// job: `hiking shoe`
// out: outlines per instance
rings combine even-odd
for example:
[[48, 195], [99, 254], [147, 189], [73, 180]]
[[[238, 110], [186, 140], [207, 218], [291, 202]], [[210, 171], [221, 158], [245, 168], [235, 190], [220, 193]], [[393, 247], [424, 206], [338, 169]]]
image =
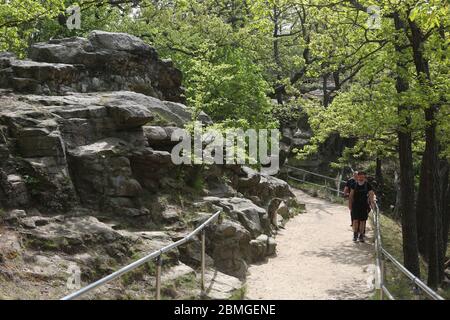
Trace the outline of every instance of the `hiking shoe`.
[[364, 235], [360, 235], [358, 239], [360, 241], [358, 242], [364, 243], [365, 241]]
[[358, 241], [358, 237], [359, 236], [355, 235], [353, 237], [353, 242], [357, 242]]

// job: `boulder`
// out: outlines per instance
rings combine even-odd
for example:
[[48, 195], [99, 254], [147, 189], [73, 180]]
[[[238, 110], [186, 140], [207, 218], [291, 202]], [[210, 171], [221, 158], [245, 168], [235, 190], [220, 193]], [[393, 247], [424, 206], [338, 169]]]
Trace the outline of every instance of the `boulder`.
[[281, 216], [285, 219], [287, 219], [291, 218], [290, 212], [288, 207], [286, 203], [283, 201], [282, 201], [276, 211], [276, 214]]
[[208, 229], [207, 234], [208, 243], [207, 244], [208, 251], [213, 259], [215, 266], [221, 271], [229, 275], [237, 277], [241, 279], [245, 278], [247, 269], [248, 268], [247, 261], [250, 256], [250, 248], [249, 244], [251, 237], [250, 233], [238, 223], [230, 220], [224, 220], [221, 224], [215, 225]]
[[105, 49], [110, 50], [125, 51], [138, 54], [145, 55], [155, 56], [156, 58], [156, 53], [155, 49], [145, 43], [139, 38], [129, 34], [123, 33], [114, 33], [96, 30], [90, 33], [88, 37], [91, 46], [97, 49]]
[[[115, 33], [95, 30], [90, 33], [87, 39], [78, 37], [52, 40], [48, 42], [34, 44], [30, 50], [30, 58], [42, 64], [48, 62], [50, 66], [64, 63], [59, 68], [66, 66], [75, 70], [72, 78], [68, 78], [63, 87], [58, 86], [50, 79], [44, 82], [37, 80], [34, 74], [11, 74], [16, 78], [26, 81], [15, 81], [22, 86], [30, 87], [29, 91], [43, 93], [45, 87], [51, 92], [60, 93], [70, 91], [88, 92], [129, 90], [146, 94], [160, 99], [178, 102], [184, 102], [184, 90], [181, 86], [182, 80], [182, 73], [169, 61], [159, 59], [155, 49], [136, 37], [125, 33]], [[17, 60], [10, 56], [3, 56], [3, 64], [15, 65]], [[11, 76], [7, 74], [3, 76], [11, 83]], [[5, 80], [3, 87], [8, 86]]]
[[[189, 242], [184, 245], [179, 247], [180, 257], [180, 261], [186, 264], [195, 268], [199, 268], [201, 265], [201, 241], [195, 241]], [[204, 254], [206, 259], [205, 263], [207, 267], [211, 267], [214, 265], [214, 261], [208, 254]]]
[[[29, 248], [42, 251], [59, 251], [69, 253], [76, 253], [85, 251], [88, 248], [95, 246], [99, 249], [102, 248], [110, 253], [120, 257], [125, 257], [129, 248], [126, 239], [110, 227], [93, 217], [66, 217], [62, 216], [50, 217], [38, 217], [34, 216], [20, 219], [27, 228], [21, 231], [22, 236], [25, 240], [25, 245]], [[32, 228], [28, 227], [31, 225], [35, 226]]]
[[26, 207], [30, 200], [26, 183], [22, 176], [15, 174], [8, 174], [1, 172], [0, 168], [0, 204], [4, 203], [7, 207], [14, 208]]
[[261, 234], [269, 231], [269, 218], [266, 210], [256, 205], [248, 199], [235, 197], [229, 198], [205, 197], [204, 200], [212, 203], [224, 209], [225, 212], [232, 218], [239, 222], [251, 233], [252, 237], [256, 237]]
[[183, 263], [180, 263], [162, 273], [161, 277], [162, 283], [166, 283], [169, 282], [188, 276], [195, 276], [196, 274], [195, 270], [187, 265]]
[[2, 220], [10, 223], [13, 222], [17, 222], [22, 218], [26, 217], [27, 216], [26, 211], [22, 210], [17, 210], [18, 209], [14, 210], [8, 211], [7, 212], [3, 214], [0, 218], [4, 219]]
[[275, 239], [263, 234], [264, 235], [261, 235], [255, 239], [250, 241], [250, 245], [253, 262], [257, 262], [262, 261], [268, 256], [273, 256], [276, 252], [276, 244]]
[[[119, 130], [124, 129], [130, 129], [137, 128], [141, 127], [153, 119], [151, 114], [148, 109], [139, 105], [130, 105], [132, 104], [125, 105], [122, 103], [119, 105], [114, 105], [108, 104], [107, 108], [109, 116], [113, 119], [116, 126]], [[117, 100], [113, 102], [118, 102]]]
[[[203, 298], [214, 300], [228, 300], [233, 298], [236, 299], [243, 299], [243, 295], [242, 297], [243, 290], [242, 290], [244, 285], [242, 281], [235, 277], [211, 269], [206, 271], [205, 276], [205, 287], [207, 288]], [[242, 291], [241, 295], [238, 293]]]
[[163, 178], [168, 176], [175, 166], [171, 159], [171, 154], [166, 151], [156, 151], [150, 148], [146, 148], [140, 151], [135, 152], [131, 155], [130, 160], [132, 170], [135, 176], [143, 187], [150, 190], [157, 190], [162, 187], [165, 180]]
[[272, 176], [268, 175], [262, 174], [252, 169], [247, 167], [243, 167], [241, 173], [238, 177], [236, 184], [237, 186], [237, 190], [247, 196], [258, 196], [261, 200], [262, 204], [267, 204], [271, 198], [275, 197], [284, 198], [291, 198], [295, 196], [290, 189], [288, 183], [282, 180]]
[[173, 147], [179, 142], [171, 140], [173, 132], [178, 128], [176, 127], [172, 127], [150, 126], [144, 126], [143, 128], [145, 137], [147, 141], [149, 146], [156, 149], [161, 150], [171, 151]]
[[[120, 139], [114, 138], [100, 140], [93, 144], [79, 147], [69, 152], [69, 161], [72, 173], [74, 183], [80, 197], [82, 203], [97, 210], [104, 209], [111, 209], [118, 212], [122, 208], [140, 209], [139, 203], [133, 201], [133, 198], [138, 198], [142, 192], [142, 188], [138, 181], [133, 178], [130, 161], [126, 156], [128, 153], [128, 144]], [[134, 212], [130, 215], [136, 215]]]

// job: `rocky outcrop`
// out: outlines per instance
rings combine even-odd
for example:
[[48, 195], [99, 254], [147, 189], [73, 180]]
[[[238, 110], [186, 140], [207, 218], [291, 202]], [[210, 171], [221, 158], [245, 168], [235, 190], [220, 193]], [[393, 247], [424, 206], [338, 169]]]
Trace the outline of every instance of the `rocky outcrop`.
[[273, 197], [285, 198], [290, 198], [294, 196], [288, 184], [284, 181], [275, 177], [261, 174], [253, 169], [247, 167], [243, 167], [241, 173], [238, 175], [235, 183], [238, 191], [249, 197], [257, 197], [256, 201], [266, 206]]
[[313, 132], [310, 126], [307, 114], [302, 111], [301, 106], [293, 111], [293, 117], [286, 119], [282, 119], [281, 123], [280, 160], [281, 165], [287, 162], [290, 165], [326, 175], [336, 175], [335, 171], [330, 171], [330, 163], [335, 162], [341, 157], [344, 149], [353, 147], [356, 141], [354, 138], [345, 138], [341, 137], [337, 134], [331, 134], [323, 143], [319, 144], [317, 152], [305, 158], [300, 159], [292, 152], [295, 150], [302, 150], [305, 146], [309, 145], [313, 136]]
[[[145, 214], [138, 202], [143, 186], [158, 188], [158, 178], [164, 176], [171, 164], [170, 153], [149, 148], [149, 140], [143, 127], [158, 115], [163, 115], [176, 120], [181, 125], [185, 123], [182, 117], [178, 117], [178, 108], [170, 109], [171, 104], [167, 104], [157, 99], [133, 92], [85, 93], [78, 93], [62, 96], [19, 95], [7, 93], [1, 97], [5, 105], [0, 111], [0, 126], [5, 128], [3, 136], [5, 155], [0, 170], [3, 173], [0, 180], [0, 199], [6, 207], [23, 207], [37, 205], [44, 211], [49, 209], [63, 211], [69, 209], [78, 203], [97, 210], [115, 210], [119, 208], [128, 208], [124, 212], [133, 216]], [[174, 128], [169, 126], [168, 131]]]
[[30, 49], [30, 60], [18, 60], [10, 54], [3, 54], [0, 58], [0, 87], [7, 87], [19, 92], [43, 94], [64, 94], [71, 92], [120, 91], [122, 90], [138, 92], [164, 100], [183, 102], [182, 73], [174, 67], [171, 61], [159, 59], [155, 49], [148, 45], [138, 38], [128, 34], [92, 31], [87, 39], [77, 37], [34, 44]]
[[[66, 293], [67, 267], [73, 263], [81, 268], [84, 283], [90, 282], [145, 254], [159, 249], [176, 241], [218, 209], [223, 210], [223, 222], [207, 229], [207, 266], [217, 268], [218, 279], [208, 297], [213, 298], [229, 297], [239, 290], [246, 275], [247, 265], [275, 254], [274, 234], [278, 225], [269, 206], [274, 197], [286, 204], [276, 208], [275, 216], [292, 217], [289, 201], [293, 196], [287, 183], [274, 177], [263, 175], [249, 168], [237, 166], [174, 166], [170, 152], [177, 141], [171, 141], [172, 132], [194, 119], [192, 110], [181, 103], [184, 99], [180, 72], [168, 61], [161, 60], [154, 49], [132, 35], [94, 31], [86, 38], [60, 39], [34, 45], [30, 50], [30, 60], [20, 60], [8, 53], [0, 53], [0, 239], [14, 243], [14, 251], [0, 251], [0, 275], [10, 269], [18, 255], [28, 265], [26, 274], [52, 280], [57, 291], [48, 292], [48, 297], [59, 297]], [[187, 282], [196, 281], [195, 270], [200, 264], [200, 243], [197, 239], [163, 257], [168, 270], [168, 283], [187, 276]], [[141, 272], [122, 281], [149, 280], [147, 273]], [[200, 113], [197, 119], [206, 124], [213, 123], [206, 114]], [[166, 294], [179, 297], [168, 288]], [[110, 297], [110, 293], [101, 290], [102, 295]], [[8, 232], [1, 231], [4, 225], [9, 227]]]
[[210, 202], [223, 209], [227, 215], [237, 222], [238, 220], [242, 226], [250, 233], [252, 237], [256, 237], [261, 234], [270, 232], [268, 215], [266, 210], [256, 205], [250, 199], [236, 197], [230, 198], [207, 197], [203, 200]]

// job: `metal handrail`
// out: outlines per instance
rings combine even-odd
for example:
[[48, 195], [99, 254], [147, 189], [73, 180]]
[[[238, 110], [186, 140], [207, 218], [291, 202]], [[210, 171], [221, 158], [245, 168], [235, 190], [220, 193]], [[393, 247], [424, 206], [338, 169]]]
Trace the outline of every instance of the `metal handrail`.
[[377, 270], [379, 270], [379, 274], [377, 274], [379, 286], [376, 288], [380, 290], [380, 298], [383, 299], [383, 294], [386, 294], [390, 300], [394, 300], [393, 296], [384, 284], [384, 257], [393, 263], [393, 265], [407, 277], [418, 287], [422, 289], [428, 296], [434, 300], [446, 300], [438, 294], [424, 283], [423, 281], [413, 274], [391, 255], [387, 250], [383, 248], [381, 240], [380, 214], [378, 205], [375, 201], [375, 207], [373, 211], [374, 222], [375, 228], [375, 242], [377, 261]]
[[340, 193], [338, 194], [343, 194], [343, 191], [327, 186], [322, 185], [308, 181], [301, 179], [296, 178], [289, 175], [288, 178], [292, 180], [294, 180], [298, 182], [301, 182], [316, 186], [328, 189], [335, 192]]
[[205, 241], [206, 243], [205, 235], [205, 228], [214, 220], [219, 217], [223, 210], [219, 210], [193, 231], [183, 238], [161, 249], [151, 253], [136, 261], [97, 281], [77, 291], [62, 298], [61, 300], [72, 300], [81, 296], [89, 292], [98, 287], [102, 286], [152, 260], [157, 259], [158, 264], [157, 268], [156, 283], [156, 299], [160, 300], [160, 282], [161, 278], [162, 254], [163, 254], [186, 243], [187, 242], [192, 240], [192, 238], [200, 232], [202, 232], [201, 239], [202, 243], [201, 266], [201, 288], [203, 293], [205, 287], [204, 283], [205, 277]]
[[[287, 165], [283, 166], [288, 169], [288, 170], [286, 170], [287, 175], [287, 179], [291, 179], [296, 181], [305, 183], [319, 187], [325, 188], [332, 191], [337, 193], [337, 197], [338, 196], [345, 193], [344, 192], [336, 188], [331, 187], [327, 185], [322, 185], [317, 183], [311, 182], [306, 180], [306, 175], [311, 175], [326, 179], [332, 180], [336, 185], [336, 187], [340, 188], [341, 183], [346, 183], [345, 181], [338, 178], [333, 178], [326, 176], [313, 172], [303, 169], [294, 167]], [[291, 176], [289, 173], [289, 169], [298, 171], [303, 173], [303, 179], [296, 177]]]
[[[290, 166], [288, 165], [284, 165], [285, 168], [291, 169], [303, 172], [309, 174], [317, 176], [322, 178], [331, 180], [334, 182], [338, 181], [336, 180], [338, 179], [334, 178], [323, 175], [313, 172], [303, 169], [295, 167]], [[339, 179], [339, 182], [342, 183], [346, 183], [346, 181]]]

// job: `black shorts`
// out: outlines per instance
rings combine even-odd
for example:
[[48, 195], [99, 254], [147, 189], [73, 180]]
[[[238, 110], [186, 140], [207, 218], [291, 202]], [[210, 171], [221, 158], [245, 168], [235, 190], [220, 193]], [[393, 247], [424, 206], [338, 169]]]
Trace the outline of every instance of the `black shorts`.
[[361, 207], [352, 208], [351, 215], [352, 220], [357, 220], [364, 221], [368, 220], [368, 215], [370, 211], [370, 207], [365, 207], [367, 208]]

